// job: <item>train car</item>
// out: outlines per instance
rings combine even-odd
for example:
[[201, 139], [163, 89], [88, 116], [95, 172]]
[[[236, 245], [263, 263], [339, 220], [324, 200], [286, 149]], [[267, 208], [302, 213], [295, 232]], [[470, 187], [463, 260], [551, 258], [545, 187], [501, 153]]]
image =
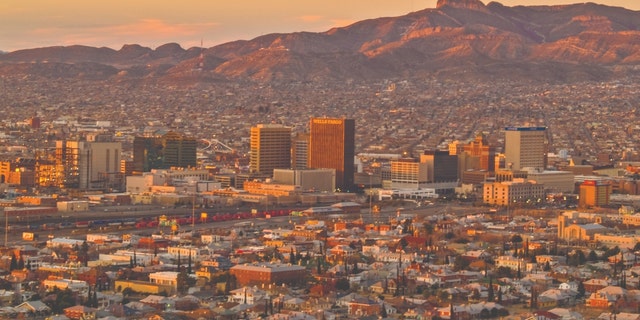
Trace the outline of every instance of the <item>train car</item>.
[[89, 226], [93, 228], [102, 228], [107, 226], [108, 225], [108, 221], [106, 220], [94, 220], [89, 222]]
[[123, 222], [121, 220], [117, 219], [116, 220], [112, 220], [106, 221], [106, 225], [109, 227], [118, 227], [122, 226]]
[[59, 222], [58, 228], [61, 229], [72, 228], [76, 225], [74, 223], [70, 222], [61, 222], [60, 224]]
[[78, 228], [88, 228], [90, 224], [89, 221], [79, 221], [75, 223], [75, 227]]

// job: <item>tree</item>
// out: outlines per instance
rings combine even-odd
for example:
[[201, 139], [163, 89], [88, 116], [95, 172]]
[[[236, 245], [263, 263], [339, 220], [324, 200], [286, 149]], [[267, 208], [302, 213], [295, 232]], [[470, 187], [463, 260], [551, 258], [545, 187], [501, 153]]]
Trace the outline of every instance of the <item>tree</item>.
[[181, 256], [180, 251], [178, 251], [177, 262], [177, 271], [180, 272], [181, 272]]
[[90, 307], [91, 307], [91, 299], [92, 295], [91, 286], [89, 286], [88, 289], [87, 300], [85, 304], [85, 306]]
[[494, 296], [494, 290], [492, 282], [492, 277], [489, 277], [488, 295], [487, 301], [490, 302], [492, 302], [493, 301], [495, 297]]
[[292, 265], [296, 264], [296, 259], [295, 254], [293, 248], [291, 248], [289, 255], [289, 261]]
[[192, 273], [192, 259], [191, 252], [189, 252], [188, 260], [187, 273], [190, 274]]
[[443, 301], [449, 299], [450, 297], [449, 293], [447, 291], [443, 290], [438, 293], [438, 295], [439, 299]]
[[385, 318], [388, 316], [384, 303], [382, 303], [381, 306], [381, 310], [379, 316], [384, 319]]
[[470, 263], [465, 259], [464, 259], [460, 256], [456, 256], [454, 259], [454, 263], [453, 268], [455, 271], [459, 271], [467, 269]]
[[19, 270], [23, 270], [25, 267], [24, 257], [21, 255], [20, 255], [17, 265], [17, 269]]
[[359, 270], [357, 261], [354, 261], [353, 264], [352, 274], [356, 274], [360, 273], [360, 270]]
[[98, 291], [94, 290], [92, 300], [92, 307], [97, 308], [99, 306], [99, 302], [97, 294], [97, 292]]
[[89, 246], [87, 242], [85, 241], [83, 241], [83, 242], [79, 249], [79, 256], [85, 267], [88, 265], [89, 256], [88, 251], [89, 253]]
[[[432, 235], [434, 231], [434, 227], [433, 224], [429, 223], [425, 224], [424, 223], [424, 228], [427, 235]], [[430, 237], [429, 240], [430, 242]]]
[[594, 262], [598, 260], [598, 257], [595, 251], [593, 250], [591, 250], [588, 255], [587, 260], [588, 258], [588, 261]]
[[473, 289], [473, 290], [470, 296], [469, 295], [470, 300], [474, 301], [478, 301], [480, 299], [481, 295], [479, 290], [477, 289]]
[[55, 294], [55, 299], [48, 300], [47, 304], [51, 309], [53, 314], [60, 314], [64, 312], [63, 310], [69, 307], [76, 305], [76, 301], [73, 292], [69, 289], [62, 290], [55, 288], [51, 294]]
[[400, 246], [402, 250], [405, 250], [406, 246], [407, 248], [408, 242], [405, 237], [402, 237], [399, 242]]
[[186, 269], [182, 269], [178, 274], [177, 279], [177, 288], [179, 293], [181, 294], [185, 294], [187, 293], [189, 288], [195, 284], [195, 279], [193, 279], [187, 274]]
[[496, 277], [499, 278], [507, 277], [508, 278], [513, 278], [513, 271], [511, 268], [503, 266], [501, 266], [496, 269]]
[[342, 291], [346, 291], [350, 289], [350, 284], [347, 278], [341, 278], [336, 281], [336, 286], [335, 284], [336, 289]]
[[514, 245], [514, 252], [518, 252], [517, 251], [519, 247], [519, 243], [523, 242], [523, 238], [518, 234], [515, 234], [511, 237], [511, 241]]
[[584, 297], [586, 292], [585, 289], [584, 285], [582, 281], [578, 281], [578, 286], [577, 288], [578, 296], [576, 297], [580, 298]]
[[10, 267], [9, 270], [12, 271], [17, 269], [17, 258], [14, 251], [11, 257], [10, 263]]

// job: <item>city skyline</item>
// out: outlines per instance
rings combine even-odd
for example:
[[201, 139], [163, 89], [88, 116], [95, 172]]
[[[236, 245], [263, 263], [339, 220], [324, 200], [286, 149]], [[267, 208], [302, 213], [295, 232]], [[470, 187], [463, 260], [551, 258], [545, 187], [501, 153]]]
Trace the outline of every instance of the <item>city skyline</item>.
[[[10, 0], [0, 3], [0, 51], [12, 51], [39, 47], [81, 45], [118, 49], [127, 44], [135, 44], [155, 48], [163, 44], [175, 42], [186, 48], [202, 45], [208, 47], [235, 40], [249, 40], [264, 34], [299, 32], [303, 31], [320, 32], [336, 27], [343, 27], [362, 20], [383, 17], [399, 16], [412, 12], [436, 7], [436, 0], [404, 0], [399, 2], [354, 0], [344, 3], [333, 0], [298, 3], [283, 0], [250, 3], [244, 2], [212, 3], [189, 0], [178, 3], [166, 2], [137, 1], [133, 3], [119, 0], [108, 3], [92, 3], [69, 1], [62, 3], [49, 2], [37, 3]], [[526, 5], [553, 5], [578, 3], [570, 0], [501, 0], [506, 6]], [[629, 0], [599, 0], [599, 4], [622, 7], [632, 10], [640, 10], [640, 3]], [[491, 1], [482, 1], [486, 4]]]

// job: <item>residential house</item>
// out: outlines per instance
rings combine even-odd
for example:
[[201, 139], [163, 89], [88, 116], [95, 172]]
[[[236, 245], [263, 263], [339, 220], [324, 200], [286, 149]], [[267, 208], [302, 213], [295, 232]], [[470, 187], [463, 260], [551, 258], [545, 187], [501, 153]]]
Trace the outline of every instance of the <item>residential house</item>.
[[376, 316], [381, 313], [382, 307], [380, 303], [372, 299], [368, 298], [356, 298], [351, 301], [347, 304], [348, 310], [348, 314], [351, 316], [361, 317], [372, 316]]

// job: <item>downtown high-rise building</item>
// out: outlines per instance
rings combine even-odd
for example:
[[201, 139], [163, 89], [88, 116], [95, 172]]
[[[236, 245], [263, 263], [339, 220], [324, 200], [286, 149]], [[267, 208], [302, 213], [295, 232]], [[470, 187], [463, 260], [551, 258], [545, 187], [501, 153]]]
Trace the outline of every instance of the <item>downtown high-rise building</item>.
[[291, 158], [292, 168], [298, 170], [306, 169], [308, 164], [308, 157], [309, 137], [309, 133], [298, 133], [292, 138], [292, 143]]
[[355, 143], [355, 120], [343, 118], [326, 118], [311, 118], [310, 123], [310, 131], [308, 151], [308, 168], [321, 169], [335, 169], [336, 177], [336, 187], [343, 191], [350, 190], [354, 184], [354, 165]]
[[507, 170], [522, 170], [525, 168], [545, 169], [546, 155], [546, 127], [507, 127], [505, 130], [505, 165]]
[[478, 159], [478, 167], [472, 169], [482, 170], [490, 172], [495, 172], [495, 148], [489, 145], [486, 140], [483, 134], [479, 133], [474, 140], [463, 146], [463, 150], [470, 156]]
[[[121, 143], [113, 141], [111, 136], [107, 135], [89, 135], [86, 140], [64, 140], [56, 141], [55, 166], [51, 168], [57, 169], [57, 175], [56, 179], [58, 187], [83, 190], [92, 190], [114, 188], [121, 187], [122, 178], [120, 172], [121, 148]], [[46, 173], [41, 173], [46, 176], [51, 176]]]
[[453, 182], [458, 181], [458, 166], [457, 164], [458, 156], [454, 155], [450, 155], [449, 151], [439, 150], [428, 150], [420, 155], [420, 162], [426, 164], [427, 174], [427, 181], [430, 183]]
[[197, 142], [195, 138], [185, 136], [176, 132], [171, 131], [161, 136], [147, 137], [135, 137], [133, 143], [133, 172], [140, 175], [144, 172], [148, 172], [152, 169], [168, 169], [174, 167], [180, 167], [185, 168], [197, 166]]
[[250, 160], [249, 167], [251, 173], [257, 173], [266, 174], [272, 177], [274, 169], [287, 169], [291, 168], [291, 143], [292, 139], [291, 135], [292, 131], [291, 127], [287, 127], [279, 124], [259, 124], [251, 128], [250, 133]]

